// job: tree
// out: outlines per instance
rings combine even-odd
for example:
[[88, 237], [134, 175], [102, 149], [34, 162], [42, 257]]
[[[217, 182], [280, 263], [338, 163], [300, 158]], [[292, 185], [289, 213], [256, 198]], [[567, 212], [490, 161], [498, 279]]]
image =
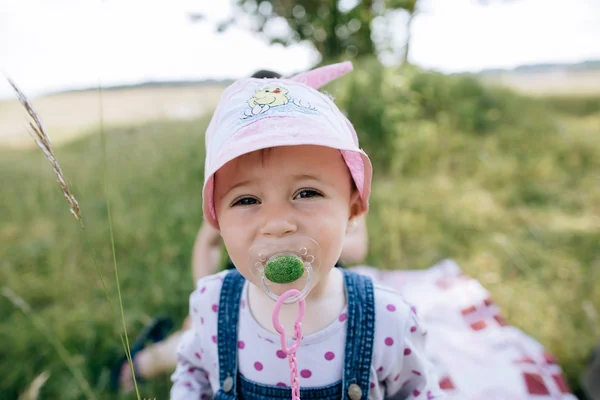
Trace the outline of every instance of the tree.
[[[417, 0], [367, 0], [361, 1], [319, 0], [303, 0], [299, 1], [285, 0], [236, 0], [236, 6], [246, 14], [250, 16], [254, 24], [253, 29], [264, 34], [273, 43], [280, 43], [286, 46], [306, 40], [310, 41], [322, 57], [324, 63], [350, 57], [358, 57], [375, 54], [376, 49], [372, 39], [371, 24], [375, 18], [392, 9], [403, 9], [410, 10], [416, 4]], [[285, 32], [281, 31], [274, 34], [270, 32], [269, 25], [282, 21], [286, 22], [288, 28]], [[235, 17], [221, 23], [218, 29], [222, 31], [237, 21]]]
[[408, 57], [410, 49], [412, 26], [412, 24], [418, 12], [418, 6], [419, 0], [398, 0], [394, 1], [392, 0], [391, 3], [400, 3], [398, 8], [401, 8], [407, 11], [408, 15], [408, 19], [406, 27], [406, 36], [405, 43], [403, 51], [402, 59], [402, 63], [405, 64], [408, 62]]
[[[321, 63], [333, 62], [337, 60], [376, 54], [385, 51], [394, 53], [394, 59], [407, 64], [410, 50], [412, 23], [427, 0], [234, 0], [238, 15], [217, 23], [217, 29], [220, 33], [237, 23], [240, 13], [249, 17], [252, 22], [251, 29], [262, 34], [272, 43], [279, 43], [286, 46], [305, 41], [311, 42], [322, 58]], [[406, 26], [388, 26], [388, 33], [376, 43], [372, 36], [373, 22], [384, 23], [386, 17], [399, 11], [407, 13]], [[393, 49], [393, 37], [397, 35], [399, 27], [405, 34], [405, 40], [399, 55], [399, 49]], [[515, 0], [472, 0], [485, 5], [501, 1], [507, 2]], [[202, 20], [203, 15], [189, 15], [193, 21]], [[273, 30], [273, 25], [284, 25], [285, 29]]]

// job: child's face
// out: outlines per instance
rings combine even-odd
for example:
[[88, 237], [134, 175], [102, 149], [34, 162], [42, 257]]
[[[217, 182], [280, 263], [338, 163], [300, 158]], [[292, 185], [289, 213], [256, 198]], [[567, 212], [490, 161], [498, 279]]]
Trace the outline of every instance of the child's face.
[[267, 242], [273, 244], [285, 237], [296, 235], [310, 237], [321, 246], [321, 265], [314, 281], [315, 285], [334, 266], [340, 255], [349, 220], [359, 214], [361, 209], [359, 193], [353, 188], [350, 174], [339, 150], [318, 146], [301, 145], [277, 147], [244, 155], [231, 161], [217, 171], [215, 178], [214, 202], [222, 237], [232, 261], [245, 278], [258, 285], [248, 266], [248, 251], [254, 244]]

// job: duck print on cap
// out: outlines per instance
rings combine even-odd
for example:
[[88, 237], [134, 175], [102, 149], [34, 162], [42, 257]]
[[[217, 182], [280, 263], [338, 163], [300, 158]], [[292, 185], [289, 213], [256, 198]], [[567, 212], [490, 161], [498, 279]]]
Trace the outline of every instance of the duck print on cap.
[[247, 119], [264, 113], [275, 108], [279, 111], [298, 111], [308, 113], [317, 113], [317, 109], [309, 103], [303, 103], [300, 99], [295, 99], [288, 95], [289, 91], [288, 89], [280, 85], [272, 85], [257, 89], [252, 97], [247, 102], [250, 108], [245, 110], [242, 119]]

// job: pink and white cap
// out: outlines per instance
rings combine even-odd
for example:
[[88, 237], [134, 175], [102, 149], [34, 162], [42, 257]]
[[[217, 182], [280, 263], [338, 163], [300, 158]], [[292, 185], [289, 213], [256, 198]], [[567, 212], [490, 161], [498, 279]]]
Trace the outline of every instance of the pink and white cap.
[[358, 138], [353, 126], [329, 97], [316, 90], [336, 78], [352, 70], [352, 65], [349, 61], [318, 68], [287, 79], [264, 79], [248, 78], [239, 80], [226, 88], [219, 102], [205, 134], [206, 145], [205, 178], [203, 193], [203, 206], [204, 218], [213, 226], [218, 229], [218, 224], [214, 203], [214, 173], [228, 162], [244, 154], [262, 149], [280, 146], [303, 145], [317, 145], [339, 149], [347, 165], [361, 197], [363, 209], [367, 211], [371, 185], [372, 171], [371, 163], [365, 152], [359, 148]]

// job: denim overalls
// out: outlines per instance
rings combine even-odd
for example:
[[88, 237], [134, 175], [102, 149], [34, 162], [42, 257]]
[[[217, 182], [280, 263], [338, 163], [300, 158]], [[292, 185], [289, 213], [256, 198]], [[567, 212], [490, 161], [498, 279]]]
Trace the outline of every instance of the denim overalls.
[[[375, 307], [372, 281], [368, 278], [340, 268], [344, 276], [348, 304], [347, 315], [347, 325], [343, 379], [330, 385], [316, 388], [301, 388], [300, 394], [301, 400], [368, 400], [370, 372], [373, 349], [373, 340], [375, 325]], [[291, 400], [291, 388], [259, 384], [246, 379], [238, 373], [237, 358], [238, 323], [240, 299], [245, 280], [236, 269], [226, 274], [221, 291], [218, 312], [218, 348], [220, 389], [215, 396], [215, 400]]]

